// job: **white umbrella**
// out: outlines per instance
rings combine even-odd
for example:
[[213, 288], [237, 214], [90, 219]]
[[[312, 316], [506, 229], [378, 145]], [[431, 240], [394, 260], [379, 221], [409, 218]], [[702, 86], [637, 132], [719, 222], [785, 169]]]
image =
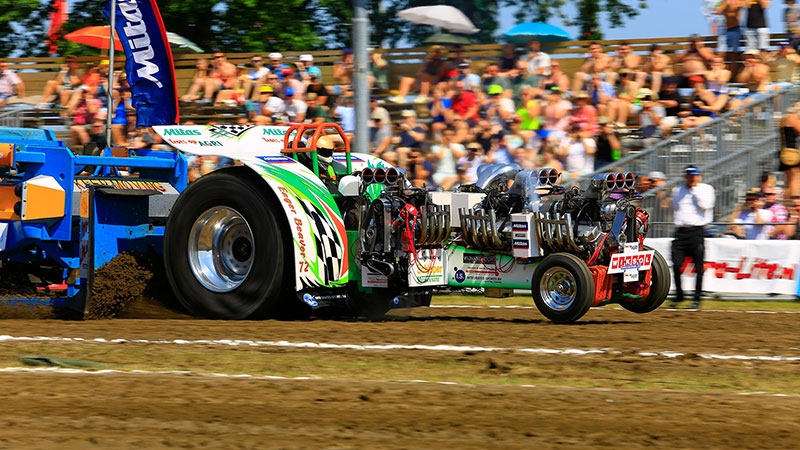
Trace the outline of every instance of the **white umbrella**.
[[469, 18], [458, 9], [452, 6], [446, 5], [428, 6], [416, 7], [403, 10], [397, 13], [397, 17], [417, 24], [428, 25], [443, 28], [453, 32], [468, 34], [473, 34], [479, 31], [469, 19]]

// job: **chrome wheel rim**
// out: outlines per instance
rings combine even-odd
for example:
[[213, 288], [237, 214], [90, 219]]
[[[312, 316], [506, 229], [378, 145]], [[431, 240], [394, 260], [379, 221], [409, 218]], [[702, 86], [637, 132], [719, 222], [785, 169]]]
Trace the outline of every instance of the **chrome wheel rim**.
[[239, 212], [232, 208], [219, 206], [208, 209], [199, 216], [193, 225], [189, 234], [188, 249], [189, 263], [194, 276], [206, 289], [220, 293], [232, 291], [241, 285], [247, 277], [253, 265], [254, 253], [254, 241], [250, 226]]
[[565, 310], [571, 306], [576, 298], [577, 291], [575, 278], [569, 271], [562, 267], [553, 267], [546, 270], [541, 279], [539, 285], [539, 292], [542, 299], [548, 308], [557, 311], [561, 311]]

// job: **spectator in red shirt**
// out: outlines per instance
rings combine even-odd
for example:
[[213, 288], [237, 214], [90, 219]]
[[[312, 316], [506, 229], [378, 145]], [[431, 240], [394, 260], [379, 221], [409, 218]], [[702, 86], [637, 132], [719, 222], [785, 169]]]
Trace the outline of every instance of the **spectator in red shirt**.
[[455, 94], [452, 99], [452, 104], [451, 108], [453, 112], [454, 119], [466, 120], [470, 126], [474, 126], [479, 119], [479, 105], [476, 96], [473, 92], [464, 89], [464, 80], [457, 80], [456, 85]]

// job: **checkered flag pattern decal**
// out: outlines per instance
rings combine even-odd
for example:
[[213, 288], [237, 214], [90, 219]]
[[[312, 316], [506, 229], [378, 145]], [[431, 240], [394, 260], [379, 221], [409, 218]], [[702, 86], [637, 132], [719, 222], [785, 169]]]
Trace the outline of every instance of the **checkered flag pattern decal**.
[[209, 127], [213, 137], [219, 136], [232, 138], [233, 137], [239, 138], [251, 129], [255, 127], [251, 125], [210, 125]]
[[332, 281], [337, 279], [343, 265], [344, 249], [341, 240], [336, 232], [325, 219], [320, 211], [311, 203], [304, 200], [300, 200], [301, 205], [308, 216], [312, 219], [310, 223], [314, 237], [317, 251], [317, 255], [320, 261], [324, 261], [323, 283], [326, 285]]

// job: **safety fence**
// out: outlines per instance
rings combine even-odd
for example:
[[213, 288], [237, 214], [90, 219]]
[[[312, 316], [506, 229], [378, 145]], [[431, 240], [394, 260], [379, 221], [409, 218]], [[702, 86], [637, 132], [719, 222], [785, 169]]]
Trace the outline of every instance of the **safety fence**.
[[23, 123], [24, 110], [19, 109], [14, 109], [0, 112], [0, 126], [5, 127], [21, 127]]

